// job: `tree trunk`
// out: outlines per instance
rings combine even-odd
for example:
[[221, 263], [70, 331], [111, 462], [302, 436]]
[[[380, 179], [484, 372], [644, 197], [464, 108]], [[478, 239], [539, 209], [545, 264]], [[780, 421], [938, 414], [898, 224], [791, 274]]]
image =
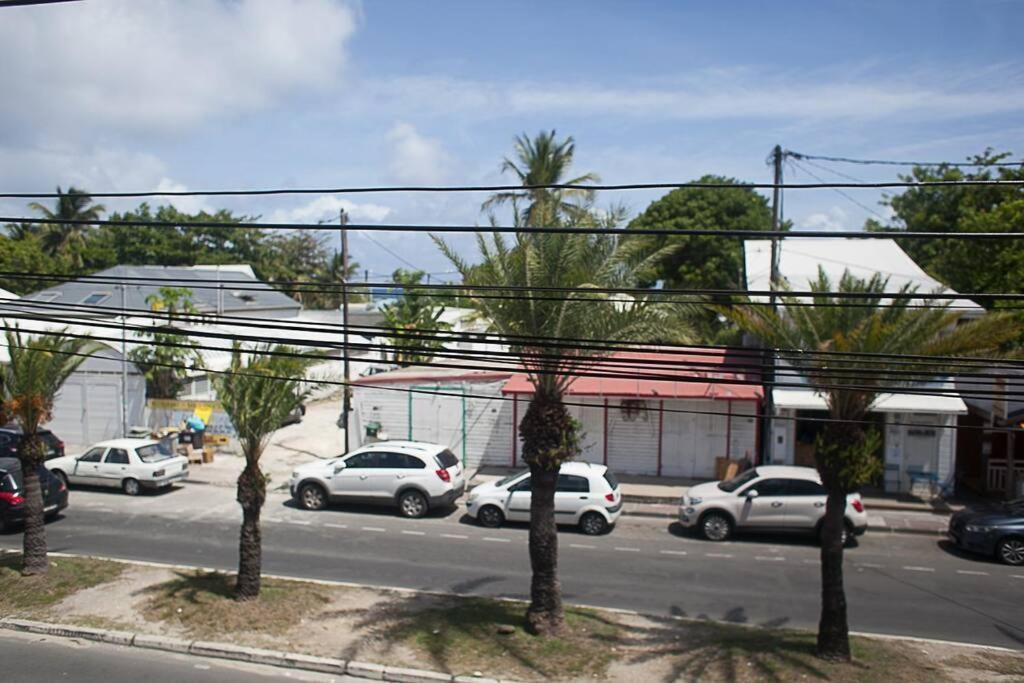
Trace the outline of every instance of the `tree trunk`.
[[41, 442], [36, 434], [26, 434], [21, 459], [24, 488], [25, 506], [23, 545], [23, 566], [22, 573], [26, 575], [39, 575], [48, 573], [48, 563], [47, 544], [44, 515], [44, 504], [40, 479], [38, 473], [38, 468], [41, 463]]
[[843, 577], [843, 528], [845, 523], [846, 493], [831, 486], [828, 493], [822, 531], [821, 556], [822, 602], [817, 641], [817, 655], [828, 660], [850, 661], [849, 632], [846, 601]]
[[261, 545], [260, 512], [265, 500], [265, 479], [257, 463], [249, 461], [238, 480], [237, 499], [242, 508], [243, 514], [239, 544], [239, 562], [235, 594], [236, 600], [246, 600], [258, 598], [261, 586]]
[[554, 496], [561, 462], [574, 456], [574, 427], [558, 392], [543, 391], [539, 386], [521, 422], [524, 460], [529, 464], [531, 475], [531, 492], [529, 546], [532, 573], [531, 588], [531, 601], [526, 614], [528, 628], [532, 633], [543, 635], [561, 632], [565, 625], [560, 586], [557, 575], [558, 543], [554, 511]]

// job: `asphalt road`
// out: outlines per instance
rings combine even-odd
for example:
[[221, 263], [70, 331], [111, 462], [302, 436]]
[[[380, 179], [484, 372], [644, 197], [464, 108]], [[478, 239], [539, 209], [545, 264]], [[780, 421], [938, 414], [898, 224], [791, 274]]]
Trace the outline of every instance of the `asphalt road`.
[[77, 640], [0, 631], [0, 677], [7, 683], [36, 683], [40, 681], [105, 681], [109, 683], [221, 683], [246, 683], [281, 680], [321, 682], [352, 682], [365, 680], [241, 663]]
[[[718, 545], [682, 535], [664, 520], [623, 520], [611, 534], [595, 538], [567, 530], [560, 534], [560, 575], [566, 601], [666, 615], [705, 617], [739, 623], [816, 628], [820, 584], [817, 545], [800, 538], [743, 539]], [[264, 514], [264, 571], [283, 575], [468, 594], [525, 598], [529, 583], [526, 526], [519, 525], [494, 530], [477, 527], [457, 512], [418, 520], [403, 520], [388, 510], [338, 508], [316, 513], [295, 509], [282, 494], [270, 494]], [[846, 555], [846, 587], [853, 630], [973, 642], [1024, 649], [1024, 570], [953, 552], [937, 538], [894, 534], [869, 533]], [[67, 514], [47, 527], [51, 550], [228, 569], [236, 567], [239, 512], [230, 489], [191, 485], [163, 494], [133, 498], [101, 491], [74, 491]], [[0, 547], [19, 548], [19, 535], [0, 536]]]

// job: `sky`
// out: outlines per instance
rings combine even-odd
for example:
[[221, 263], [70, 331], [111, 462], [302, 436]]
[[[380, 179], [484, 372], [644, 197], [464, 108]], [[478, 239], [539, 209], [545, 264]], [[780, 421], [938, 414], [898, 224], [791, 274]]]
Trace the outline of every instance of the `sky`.
[[[512, 180], [499, 172], [517, 134], [553, 129], [576, 140], [576, 173], [596, 172], [605, 183], [684, 182], [711, 173], [759, 183], [772, 180], [766, 158], [775, 144], [806, 154], [933, 161], [965, 159], [990, 147], [1024, 156], [1024, 1], [1006, 0], [714, 2], [590, 1], [537, 2], [276, 0], [86, 0], [73, 3], [0, 9], [0, 183], [3, 192], [47, 191], [71, 185], [90, 191], [330, 187], [393, 184], [484, 184]], [[481, 195], [378, 195], [155, 199], [189, 211], [224, 208], [265, 220], [313, 223], [334, 218], [345, 207], [352, 223], [454, 225], [482, 224]], [[850, 198], [826, 189], [784, 192], [784, 216], [798, 229], [856, 230], [869, 218], [889, 216], [878, 191], [848, 190]], [[412, 265], [442, 278], [450, 266], [425, 235], [355, 232], [350, 241], [352, 255], [375, 280]], [[867, 181], [895, 180], [900, 168], [805, 164], [785, 167], [787, 182], [844, 181], [836, 172]], [[621, 202], [637, 214], [663, 191], [600, 194], [599, 203]], [[0, 199], [1, 215], [27, 215], [26, 202]], [[103, 200], [109, 210], [132, 208], [138, 201]], [[472, 241], [465, 235], [455, 245], [471, 258]]]

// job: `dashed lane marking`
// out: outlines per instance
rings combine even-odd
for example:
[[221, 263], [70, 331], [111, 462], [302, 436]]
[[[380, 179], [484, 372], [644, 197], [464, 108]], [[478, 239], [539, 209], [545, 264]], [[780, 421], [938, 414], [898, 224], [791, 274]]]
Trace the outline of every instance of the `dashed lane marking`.
[[1012, 575], [1011, 574], [1012, 578], [1020, 579], [1024, 579], [1024, 575]]
[[284, 523], [296, 525], [307, 526], [311, 525], [311, 521], [295, 520], [281, 520], [285, 522]]
[[678, 556], [685, 556], [688, 554], [687, 551], [669, 550], [660, 550], [659, 552], [660, 554]]
[[594, 549], [597, 547], [593, 545], [581, 544], [577, 544], [573, 543], [568, 546], [572, 548], [583, 549]]
[[934, 568], [918, 566], [903, 566], [902, 568], [907, 571], [928, 572], [934, 572], [935, 570]]
[[727, 559], [735, 557], [731, 554], [721, 553], [705, 553], [705, 557], [716, 558]]
[[640, 548], [626, 547], [615, 547], [613, 550], [623, 552], [640, 552]]
[[382, 532], [386, 532], [387, 530], [386, 528], [378, 527], [362, 526], [361, 529], [365, 531]]
[[405, 535], [422, 536], [426, 535], [426, 532], [421, 531], [407, 530], [402, 530], [401, 533]]
[[812, 565], [816, 565], [820, 564], [820, 560], [805, 559], [802, 561], [804, 565], [805, 564]]
[[348, 529], [348, 524], [325, 523], [323, 526], [330, 528], [341, 529]]
[[780, 562], [785, 561], [785, 557], [773, 556], [755, 556], [755, 561], [763, 561]]
[[859, 563], [855, 565], [858, 568], [869, 568], [878, 569], [884, 567], [880, 564], [870, 563]]
[[493, 537], [483, 537], [483, 541], [492, 542], [507, 543], [511, 543], [510, 539]]
[[459, 534], [453, 534], [443, 533], [439, 535], [444, 538], [457, 539], [463, 540], [468, 539], [468, 536]]
[[964, 575], [979, 576], [989, 576], [989, 573], [984, 571], [968, 570], [956, 570], [956, 573]]

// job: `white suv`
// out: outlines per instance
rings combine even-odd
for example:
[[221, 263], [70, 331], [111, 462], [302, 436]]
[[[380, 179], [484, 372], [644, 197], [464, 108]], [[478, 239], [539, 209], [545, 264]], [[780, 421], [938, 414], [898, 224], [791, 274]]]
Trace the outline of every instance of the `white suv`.
[[[556, 524], [576, 524], [588, 536], [606, 533], [622, 513], [622, 497], [616, 477], [605, 466], [583, 462], [565, 462], [560, 469], [554, 499]], [[530, 477], [529, 470], [510, 475], [499, 480], [479, 485], [471, 490], [467, 503], [467, 513], [484, 526], [497, 527], [505, 521], [529, 521], [531, 500]]]
[[[786, 466], [761, 466], [746, 471], [731, 480], [705, 483], [690, 488], [680, 501], [679, 520], [684, 527], [698, 529], [707, 540], [724, 541], [736, 530], [751, 531], [803, 531], [819, 535], [827, 497], [819, 475], [814, 468]], [[844, 544], [849, 542], [853, 536], [863, 534], [867, 527], [867, 516], [859, 493], [848, 494], [845, 515]]]
[[291, 494], [302, 508], [310, 510], [324, 509], [331, 501], [342, 501], [396, 505], [403, 517], [423, 517], [431, 507], [449, 506], [463, 494], [465, 484], [459, 460], [446, 446], [436, 444], [402, 441], [384, 441], [369, 444], [338, 458], [301, 465], [293, 472], [290, 484]]

